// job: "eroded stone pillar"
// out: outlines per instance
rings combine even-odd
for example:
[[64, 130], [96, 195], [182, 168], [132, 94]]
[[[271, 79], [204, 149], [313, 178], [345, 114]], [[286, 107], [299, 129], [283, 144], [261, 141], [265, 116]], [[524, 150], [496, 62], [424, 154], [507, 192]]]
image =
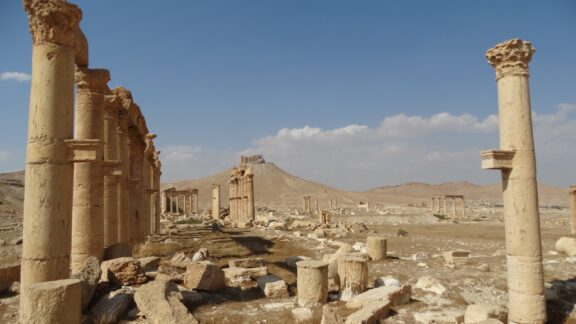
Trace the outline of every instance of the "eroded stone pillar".
[[500, 150], [482, 152], [482, 166], [486, 169], [501, 169], [502, 178], [508, 275], [508, 296], [509, 323], [546, 323], [546, 303], [544, 291], [544, 285], [536, 176], [536, 166], [532, 128], [531, 111], [528, 78], [529, 73], [528, 65], [535, 50], [530, 43], [519, 39], [513, 39], [497, 45], [487, 51], [486, 56], [490, 64], [495, 68], [498, 90], [500, 145]]
[[[24, 6], [28, 16], [29, 26], [33, 41], [32, 54], [32, 75], [29, 108], [23, 216], [23, 245], [21, 271], [21, 305], [28, 301], [27, 289], [31, 284], [69, 278], [70, 270], [71, 226], [73, 166], [69, 161], [68, 141], [73, 138], [73, 116], [75, 55], [74, 40], [82, 14], [76, 5], [60, 1], [38, 1], [24, 0]], [[28, 315], [21, 306], [20, 316], [24, 324]]]
[[212, 217], [214, 219], [219, 219], [220, 215], [220, 185], [217, 184], [213, 184], [212, 187], [212, 205], [211, 203]]
[[121, 176], [121, 168], [119, 159], [118, 122], [118, 112], [121, 107], [121, 99], [114, 95], [107, 95], [105, 99], [104, 124], [104, 143], [103, 153], [105, 166], [104, 173], [104, 196], [103, 200], [104, 228], [104, 246], [109, 246], [119, 242], [118, 236], [119, 234], [119, 212]]
[[103, 131], [104, 119], [104, 94], [107, 89], [106, 83], [111, 79], [108, 70], [98, 70], [83, 68], [76, 68], [76, 74], [77, 94], [76, 99], [75, 122], [75, 140], [92, 141], [92, 145], [97, 151], [95, 159], [89, 158], [81, 158], [74, 163], [74, 175], [72, 221], [72, 235], [71, 268], [73, 273], [78, 272], [88, 257], [93, 256], [101, 260], [104, 246], [103, 192], [103, 173], [102, 144], [104, 135]]
[[246, 182], [247, 204], [247, 221], [252, 222], [256, 221], [255, 220], [255, 211], [254, 190], [253, 175], [254, 174], [250, 173], [246, 175]]
[[156, 204], [154, 219], [154, 233], [159, 235], [160, 231], [160, 224], [161, 214], [163, 213], [162, 208], [162, 203], [160, 200], [160, 196], [161, 174], [162, 174], [161, 170], [160, 151], [156, 151], [154, 155], [154, 189], [156, 192], [157, 197]]
[[128, 139], [128, 134], [129, 120], [124, 108], [122, 109], [118, 116], [118, 127], [117, 131], [118, 137], [118, 153], [120, 161], [120, 169], [121, 175], [119, 180], [118, 193], [119, 200], [118, 203], [118, 241], [126, 243], [130, 242], [131, 234], [130, 212], [131, 208], [130, 185], [130, 179], [129, 175], [130, 171], [130, 161]]

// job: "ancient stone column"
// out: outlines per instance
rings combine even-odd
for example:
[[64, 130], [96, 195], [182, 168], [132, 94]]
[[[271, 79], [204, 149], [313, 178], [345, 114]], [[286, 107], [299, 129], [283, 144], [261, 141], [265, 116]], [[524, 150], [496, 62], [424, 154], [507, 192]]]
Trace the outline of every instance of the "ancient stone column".
[[104, 195], [103, 199], [104, 229], [104, 246], [109, 246], [119, 242], [118, 237], [119, 230], [118, 226], [119, 210], [119, 201], [121, 177], [118, 142], [118, 112], [121, 108], [121, 99], [114, 95], [107, 95], [105, 99], [104, 124], [104, 144], [103, 153], [105, 166], [104, 175]]
[[74, 168], [73, 205], [72, 212], [72, 235], [71, 268], [73, 273], [78, 272], [88, 257], [93, 256], [101, 260], [104, 246], [103, 192], [103, 171], [102, 144], [104, 136], [103, 126], [104, 122], [104, 93], [107, 89], [106, 83], [111, 79], [108, 70], [96, 70], [84, 68], [77, 68], [76, 73], [77, 92], [75, 118], [75, 140], [92, 140], [94, 146], [97, 150], [97, 156], [95, 160], [89, 159], [82, 159], [75, 161]]
[[160, 195], [161, 175], [162, 174], [161, 170], [160, 151], [156, 151], [154, 157], [154, 189], [156, 193], [157, 198], [156, 203], [154, 223], [154, 233], [159, 235], [160, 231], [160, 224], [161, 214], [163, 213], [160, 199]]
[[326, 262], [313, 260], [304, 260], [296, 263], [297, 269], [297, 296], [298, 304], [303, 307], [312, 307], [321, 305], [327, 302], [328, 292], [328, 263]]
[[453, 217], [456, 218], [457, 216], [456, 202], [456, 198], [455, 197], [451, 197], [452, 201], [453, 213]]
[[367, 253], [370, 258], [374, 261], [380, 261], [386, 259], [387, 253], [387, 241], [384, 237], [376, 236], [367, 236]]
[[570, 209], [571, 213], [570, 222], [570, 233], [572, 234], [576, 234], [576, 186], [570, 186], [569, 191]]
[[[23, 245], [21, 267], [21, 305], [29, 300], [25, 290], [32, 284], [42, 282], [68, 278], [70, 273], [71, 221], [73, 168], [68, 158], [69, 151], [67, 141], [73, 137], [74, 71], [75, 57], [74, 39], [82, 15], [77, 6], [61, 1], [35, 1], [27, 0], [23, 2], [27, 13], [33, 41], [32, 54], [32, 74], [29, 109], [23, 215]], [[21, 323], [26, 323], [27, 314], [20, 308]]]
[[447, 216], [448, 214], [448, 200], [446, 196], [444, 196], [442, 197], [443, 203], [443, 214]]
[[315, 207], [316, 213], [319, 213], [319, 205], [318, 200], [315, 200]]
[[366, 291], [368, 282], [368, 258], [364, 255], [353, 253], [347, 253], [340, 256], [338, 260], [338, 273], [340, 280], [341, 300], [346, 301], [350, 300], [353, 297]]
[[126, 243], [130, 242], [131, 234], [131, 226], [130, 215], [131, 207], [130, 184], [130, 161], [128, 139], [128, 135], [129, 119], [124, 108], [118, 115], [118, 124], [119, 126], [117, 130], [118, 138], [118, 146], [121, 174], [119, 182], [119, 191], [118, 195], [119, 199], [118, 204], [118, 241]]
[[130, 224], [132, 225], [131, 240], [135, 242], [143, 241], [143, 218], [142, 211], [144, 191], [143, 190], [143, 156], [144, 150], [143, 139], [136, 127], [131, 127], [129, 130], [129, 149], [130, 171], [130, 195], [131, 199], [130, 208]]
[[434, 211], [435, 204], [435, 200], [434, 196], [431, 200], [431, 212], [434, 213], [435, 209]]
[[250, 222], [254, 222], [255, 218], [255, 212], [254, 191], [253, 175], [254, 174], [250, 173], [246, 175], [247, 202], [247, 220]]
[[219, 219], [220, 215], [220, 185], [216, 184], [213, 184], [212, 187], [212, 205], [211, 203], [212, 217], [214, 219]]
[[530, 43], [516, 38], [497, 45], [487, 51], [486, 56], [490, 64], [495, 68], [498, 90], [500, 145], [500, 150], [482, 152], [482, 168], [501, 169], [504, 209], [508, 275], [508, 287], [509, 323], [546, 323], [546, 305], [544, 288], [536, 174], [536, 166], [533, 137], [528, 79], [528, 65], [535, 50]]

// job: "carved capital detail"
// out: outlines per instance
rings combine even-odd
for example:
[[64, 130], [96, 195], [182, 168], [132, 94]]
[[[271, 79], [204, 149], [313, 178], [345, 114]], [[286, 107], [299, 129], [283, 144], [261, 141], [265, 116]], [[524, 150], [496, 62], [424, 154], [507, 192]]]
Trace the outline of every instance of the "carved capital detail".
[[82, 11], [75, 5], [59, 0], [23, 0], [24, 6], [27, 13], [29, 24], [29, 29], [32, 35], [33, 40], [33, 44], [53, 43], [71, 47], [75, 47], [76, 34], [79, 29], [79, 23], [82, 18]]
[[109, 90], [107, 86], [107, 82], [110, 81], [110, 74], [108, 70], [102, 69], [92, 69], [77, 67], [76, 69], [75, 78], [77, 85], [79, 91], [86, 91], [105, 95]]
[[496, 80], [506, 76], [513, 76], [517, 75], [524, 76], [529, 76], [528, 62], [529, 63], [535, 50], [530, 42], [524, 41], [520, 39], [512, 39], [501, 43], [490, 49], [486, 53], [486, 57], [488, 60], [489, 64], [493, 66], [496, 72]]

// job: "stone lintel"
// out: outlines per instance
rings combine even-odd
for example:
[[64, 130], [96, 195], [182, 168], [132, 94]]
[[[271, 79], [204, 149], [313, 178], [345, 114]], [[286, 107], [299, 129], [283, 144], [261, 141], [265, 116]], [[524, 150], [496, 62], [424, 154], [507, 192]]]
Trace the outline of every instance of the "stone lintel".
[[76, 139], [72, 139], [68, 140], [65, 140], [68, 150], [68, 162], [88, 162], [100, 160], [102, 159], [102, 140], [96, 139], [84, 139], [80, 140]]
[[497, 150], [490, 150], [488, 151], [484, 151], [481, 153], [482, 163], [482, 169], [513, 169], [513, 158], [515, 154], [515, 151]]

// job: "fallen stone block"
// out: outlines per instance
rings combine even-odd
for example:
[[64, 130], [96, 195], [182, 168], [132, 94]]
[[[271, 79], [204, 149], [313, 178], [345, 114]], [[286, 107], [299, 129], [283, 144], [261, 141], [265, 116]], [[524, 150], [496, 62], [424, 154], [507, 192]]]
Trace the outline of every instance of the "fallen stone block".
[[6, 291], [10, 288], [13, 283], [20, 280], [20, 274], [21, 268], [19, 263], [11, 265], [4, 265], [0, 266], [0, 292]]
[[340, 307], [334, 304], [324, 304], [322, 310], [322, 316], [321, 323], [319, 324], [342, 324], [346, 321], [346, 317], [341, 314]]
[[395, 306], [407, 304], [411, 298], [411, 285], [406, 285], [401, 287], [385, 286], [377, 288], [371, 289], [361, 294], [355, 296], [350, 299], [346, 304], [346, 308], [356, 308], [363, 307], [374, 302], [379, 301], [387, 300], [391, 306]]
[[175, 284], [167, 282], [152, 282], [138, 288], [134, 296], [134, 299], [139, 310], [144, 313], [149, 323], [154, 324], [177, 323], [199, 323], [196, 319], [187, 309], [182, 302], [183, 297]]
[[193, 263], [188, 266], [186, 272], [184, 275], [184, 286], [189, 289], [192, 289], [208, 291], [215, 291], [223, 288], [225, 284], [224, 272], [217, 266], [213, 264], [203, 263]]
[[264, 259], [260, 258], [243, 258], [245, 259], [241, 259], [231, 260], [229, 262], [229, 267], [232, 268], [255, 268], [264, 267], [266, 263]]
[[224, 273], [225, 279], [225, 285], [232, 287], [245, 287], [243, 288], [253, 287], [256, 285], [256, 281], [259, 277], [264, 276], [268, 274], [267, 267], [261, 267], [257, 268], [228, 268], [222, 269]]
[[173, 256], [169, 262], [171, 266], [182, 268], [187, 268], [187, 266], [193, 262], [191, 258], [187, 256], [184, 252], [178, 252]]
[[282, 221], [273, 221], [269, 223], [268, 227], [269, 229], [278, 230], [285, 230], [286, 228], [286, 223]]
[[463, 315], [463, 310], [446, 308], [439, 311], [429, 311], [419, 312], [413, 313], [413, 317], [416, 323], [424, 323], [428, 324], [432, 323], [439, 324], [451, 324], [455, 323], [458, 324], [463, 323], [464, 316]]
[[384, 319], [389, 315], [391, 308], [390, 309], [391, 303], [387, 299], [375, 301], [366, 305], [346, 318], [345, 324], [375, 324], [379, 323], [380, 319]]
[[82, 267], [79, 272], [73, 275], [74, 278], [81, 280], [81, 287], [82, 291], [81, 296], [81, 307], [82, 311], [85, 311], [94, 294], [97, 285], [101, 277], [102, 273], [101, 267], [99, 261], [96, 257], [91, 256], [86, 259]]
[[21, 323], [32, 324], [57, 323], [62, 324], [78, 324], [81, 320], [81, 281], [77, 279], [65, 279], [38, 283], [27, 286], [26, 295], [21, 295], [20, 312], [20, 317]]
[[293, 323], [300, 324], [311, 324], [315, 322], [314, 319], [314, 310], [310, 308], [306, 307], [299, 307], [292, 309], [291, 313], [294, 321]]
[[474, 304], [468, 306], [464, 314], [464, 324], [474, 324], [489, 320], [490, 319], [495, 319], [503, 322], [507, 322], [507, 313], [503, 308], [496, 305], [488, 304]]
[[129, 306], [133, 303], [135, 290], [130, 287], [123, 287], [123, 288], [113, 291], [107, 294], [98, 301], [90, 311], [88, 315], [89, 323], [96, 324], [114, 324], [119, 322], [124, 314], [127, 312]]
[[272, 275], [268, 275], [257, 278], [257, 285], [264, 293], [266, 297], [271, 298], [286, 298], [290, 296], [289, 294], [288, 287], [285, 281], [276, 276]]
[[556, 242], [555, 246], [555, 250], [559, 252], [565, 253], [567, 255], [571, 257], [576, 255], [576, 240], [575, 238], [567, 237], [562, 237]]
[[125, 286], [127, 285], [142, 284], [146, 282], [147, 278], [138, 260], [130, 257], [123, 257], [102, 262], [101, 267], [102, 272], [101, 281]]
[[470, 251], [459, 250], [455, 250], [453, 251], [449, 251], [443, 252], [443, 256], [447, 264], [453, 266], [458, 266], [465, 265], [469, 263], [469, 259]]
[[419, 278], [419, 279], [415, 286], [415, 288], [441, 295], [446, 291], [446, 287], [445, 287], [437, 280], [433, 278], [426, 276]]
[[145, 272], [151, 271], [155, 271], [158, 269], [161, 259], [160, 257], [152, 256], [148, 257], [138, 258], [139, 263], [140, 261], [141, 266]]
[[209, 253], [208, 249], [204, 248], [202, 248], [195, 252], [192, 258], [192, 261], [196, 262], [205, 261], [209, 259]]

